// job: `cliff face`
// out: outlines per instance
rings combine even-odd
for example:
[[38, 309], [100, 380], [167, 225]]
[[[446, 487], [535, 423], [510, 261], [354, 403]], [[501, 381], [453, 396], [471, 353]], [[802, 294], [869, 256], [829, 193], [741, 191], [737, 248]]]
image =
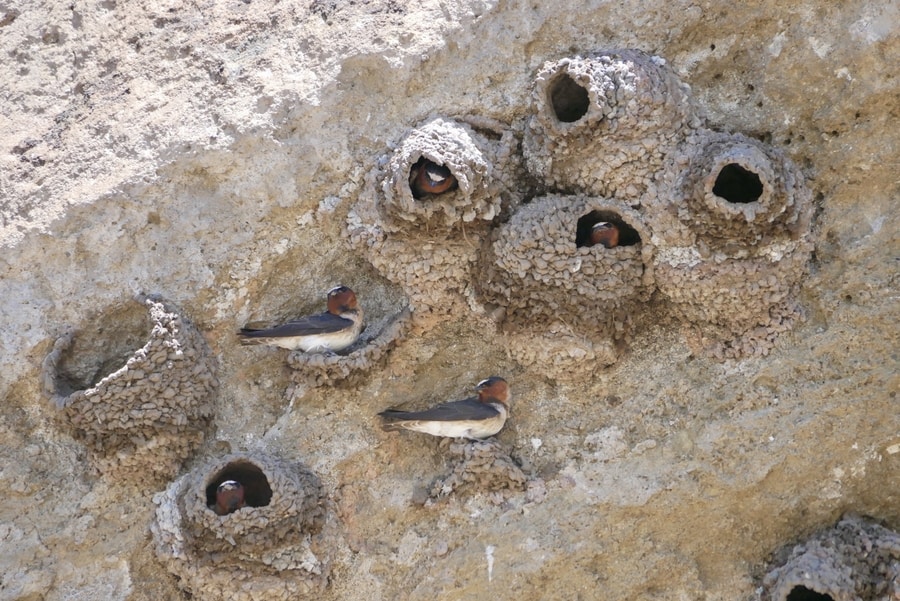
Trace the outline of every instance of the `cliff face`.
[[[895, 532], [900, 526], [900, 413], [898, 409], [898, 206], [900, 11], [895, 3], [674, 3], [649, 9], [645, 3], [369, 2], [49, 3], [0, 4], [0, 217], [0, 441], [6, 502], [0, 509], [0, 600], [158, 599], [213, 598], [234, 585], [233, 598], [416, 599], [785, 599], [804, 565], [824, 566], [807, 588], [832, 598], [892, 599], [900, 590]], [[349, 358], [307, 359], [276, 348], [240, 347], [234, 331], [252, 321], [284, 319], [324, 309], [324, 292], [341, 282], [356, 290], [369, 323], [362, 348]], [[423, 435], [381, 432], [374, 414], [388, 407], [420, 408], [469, 395], [474, 384], [494, 373], [510, 381], [512, 414], [497, 443], [444, 444]], [[812, 549], [848, 511], [882, 522], [839, 526], [840, 554], [862, 571], [854, 540], [870, 540], [875, 586], [842, 573], [839, 559], [771, 569], [803, 554], [790, 548], [812, 536]], [[407, 198], [406, 174], [422, 157], [449, 165], [461, 179], [449, 201]], [[719, 205], [711, 172], [754, 172], [798, 210], [738, 198]], [[203, 508], [226, 476], [254, 483], [251, 505], [221, 519]], [[616, 249], [575, 247], [580, 230], [605, 218], [637, 236]], [[631, 48], [615, 69], [566, 62]], [[586, 276], [582, 267], [623, 277], [634, 289]], [[596, 129], [565, 137], [588, 122]]]

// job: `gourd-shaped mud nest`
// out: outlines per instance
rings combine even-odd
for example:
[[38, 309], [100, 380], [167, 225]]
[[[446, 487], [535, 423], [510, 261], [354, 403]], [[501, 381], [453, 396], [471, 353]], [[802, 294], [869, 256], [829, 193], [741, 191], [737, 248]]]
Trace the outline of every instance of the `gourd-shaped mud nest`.
[[518, 185], [522, 170], [515, 153], [517, 141], [509, 128], [489, 119], [472, 117], [455, 120], [437, 117], [412, 130], [392, 153], [378, 159], [375, 167], [369, 174], [362, 194], [348, 216], [347, 234], [353, 247], [364, 252], [369, 261], [386, 277], [403, 288], [414, 310], [445, 314], [465, 305], [471, 288], [472, 271], [481, 243], [492, 223], [520, 200]]
[[634, 49], [602, 51], [588, 56], [577, 56], [546, 63], [534, 80], [531, 116], [526, 127], [523, 148], [529, 171], [552, 188], [601, 196], [635, 199], [651, 186], [667, 155], [700, 123], [690, 99], [689, 88], [674, 75], [663, 59]]
[[[650, 246], [642, 241], [650, 237], [638, 213], [616, 201], [578, 196], [544, 196], [520, 207], [510, 220], [496, 230], [485, 268], [488, 276], [480, 285], [487, 301], [505, 306], [507, 319], [523, 325], [537, 321], [546, 322], [563, 321], [610, 334], [624, 329], [624, 323], [617, 323], [615, 315], [618, 311], [625, 313], [637, 303], [648, 299], [653, 289]], [[609, 248], [590, 241], [591, 229], [604, 223], [619, 231], [617, 244]]]
[[805, 542], [795, 546], [763, 580], [764, 601], [890, 601], [900, 598], [900, 535], [869, 519], [848, 515], [833, 527], [818, 533]]
[[810, 223], [813, 206], [810, 193], [799, 171], [781, 152], [740, 135], [700, 131], [673, 161], [683, 166], [673, 179], [671, 196], [685, 200], [678, 208], [679, 218], [688, 230], [689, 246], [674, 238], [681, 232], [674, 226], [659, 233], [661, 251], [655, 255], [655, 268], [658, 287], [674, 308], [678, 316], [701, 327], [702, 332], [696, 342], [724, 358], [767, 354], [776, 336], [791, 327], [802, 314], [796, 299], [813, 247], [810, 241]]
[[203, 337], [188, 320], [163, 301], [144, 299], [109, 308], [94, 322], [60, 337], [43, 363], [42, 374], [45, 392], [58, 412], [57, 421], [88, 448], [93, 462], [100, 471], [120, 479], [143, 483], [167, 480], [177, 472], [181, 464], [202, 442], [210, 424], [217, 383], [215, 372], [216, 363]]
[[673, 195], [687, 201], [679, 206], [679, 216], [707, 245], [733, 247], [737, 244], [764, 246], [772, 241], [796, 240], [808, 234], [812, 210], [811, 194], [800, 171], [780, 150], [741, 135], [701, 130], [691, 137], [690, 143], [684, 146], [678, 160], [686, 164], [674, 183]]
[[[327, 521], [324, 492], [318, 477], [302, 465], [286, 462], [258, 452], [226, 456], [198, 467], [174, 482], [153, 500], [158, 506], [152, 529], [158, 557], [179, 580], [179, 584], [195, 598], [207, 600], [286, 600], [321, 592], [327, 585], [337, 534]], [[235, 494], [240, 491], [235, 501], [227, 504], [219, 494]]]
[[[495, 231], [482, 270], [485, 275], [477, 284], [482, 301], [505, 309], [506, 330], [515, 337], [508, 346], [515, 357], [526, 364], [553, 365], [553, 370], [570, 368], [569, 363], [590, 360], [609, 365], [617, 359], [613, 341], [626, 337], [633, 322], [632, 315], [651, 295], [654, 289], [650, 235], [639, 212], [615, 200], [577, 196], [551, 196], [539, 197], [519, 207], [510, 220]], [[548, 337], [558, 342], [562, 336], [562, 346], [544, 343]], [[542, 340], [519, 340], [528, 334]]]
[[[391, 232], [410, 224], [416, 229], [428, 225], [435, 227], [453, 227], [461, 223], [489, 222], [500, 213], [516, 183], [504, 169], [508, 168], [516, 142], [511, 132], [498, 123], [485, 119], [469, 118], [469, 122], [436, 117], [410, 132], [390, 156], [382, 159], [370, 177], [377, 188], [373, 199], [385, 228]], [[444, 176], [447, 181], [437, 181]]]

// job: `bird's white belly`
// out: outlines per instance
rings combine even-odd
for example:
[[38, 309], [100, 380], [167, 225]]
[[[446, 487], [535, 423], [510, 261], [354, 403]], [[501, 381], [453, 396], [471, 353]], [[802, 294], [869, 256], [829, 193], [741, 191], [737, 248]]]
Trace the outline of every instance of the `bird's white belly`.
[[506, 419], [506, 411], [502, 410], [500, 415], [489, 419], [481, 420], [451, 421], [421, 421], [410, 423], [407, 427], [412, 430], [443, 437], [478, 439], [484, 438], [494, 435], [502, 429]]
[[271, 344], [283, 348], [290, 350], [301, 350], [305, 352], [317, 352], [340, 351], [350, 346], [357, 339], [357, 333], [353, 329], [342, 332], [332, 333], [326, 334], [273, 338]]

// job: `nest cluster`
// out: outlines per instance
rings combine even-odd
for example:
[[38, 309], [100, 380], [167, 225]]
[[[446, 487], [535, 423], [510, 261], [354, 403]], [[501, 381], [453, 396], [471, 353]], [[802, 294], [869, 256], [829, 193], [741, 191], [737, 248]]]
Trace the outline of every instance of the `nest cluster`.
[[[530, 117], [521, 129], [481, 117], [432, 118], [409, 132], [394, 148], [379, 157], [347, 219], [346, 237], [384, 276], [404, 289], [411, 306], [383, 319], [341, 355], [292, 352], [287, 359], [295, 383], [319, 386], [350, 380], [378, 365], [408, 332], [412, 314], [444, 316], [475, 310], [503, 322], [513, 358], [552, 378], [565, 378], [616, 361], [619, 347], [641, 323], [651, 301], [688, 326], [691, 343], [722, 358], [762, 355], [803, 315], [796, 299], [811, 253], [812, 197], [798, 169], [778, 150], [745, 136], [709, 130], [691, 100], [689, 89], [661, 59], [636, 50], [613, 50], [546, 63], [535, 78]], [[189, 321], [161, 300], [143, 299], [136, 309], [111, 308], [102, 318], [105, 327], [61, 336], [43, 363], [43, 383], [65, 427], [87, 447], [99, 471], [137, 482], [171, 479], [202, 442], [211, 422], [216, 389], [215, 361], [202, 336]], [[152, 528], [157, 555], [186, 591], [198, 599], [277, 600], [317, 594], [327, 586], [338, 535], [326, 511], [323, 485], [307, 467], [251, 452], [214, 459], [181, 476], [153, 499], [158, 506]], [[900, 595], [900, 541], [895, 533], [859, 518], [849, 518], [793, 550], [786, 564], [770, 572], [765, 584], [772, 600], [787, 601], [798, 587], [836, 599], [872, 599]], [[523, 491], [534, 500], [547, 493], [540, 480], [529, 480], [500, 442], [491, 440], [449, 443], [452, 471], [428, 490], [431, 502], [459, 490], [484, 491], [501, 502], [509, 491]], [[221, 515], [213, 509], [218, 485], [230, 480], [242, 483], [247, 505]], [[118, 319], [148, 313], [149, 328]], [[616, 235], [600, 241], [596, 228]]]
[[[102, 321], [111, 323], [101, 331], [68, 333], [58, 339], [42, 366], [45, 391], [58, 411], [58, 422], [88, 448], [93, 463], [100, 471], [122, 480], [136, 482], [163, 481], [175, 475], [183, 462], [203, 441], [211, 421], [215, 394], [217, 389], [216, 362], [202, 335], [188, 320], [163, 301], [147, 299], [131, 303], [137, 307], [111, 308]], [[115, 320], [116, 316], [135, 310], [148, 313], [149, 327]], [[123, 356], [110, 356], [111, 350], [145, 338], [143, 345]], [[110, 373], [103, 373], [107, 367], [122, 365]], [[85, 338], [84, 344], [78, 344], [80, 338]]]
[[764, 597], [767, 601], [787, 601], [791, 599], [819, 599], [829, 598], [835, 601], [876, 601], [900, 598], [900, 535], [868, 519], [850, 515], [845, 517], [833, 527], [818, 533], [806, 541], [793, 547], [784, 563], [769, 572], [763, 581]]
[[[666, 302], [658, 305], [689, 326], [693, 343], [720, 358], [767, 354], [778, 334], [792, 327], [802, 313], [795, 299], [812, 250], [810, 224], [813, 207], [811, 195], [797, 167], [781, 151], [745, 136], [709, 130], [691, 98], [690, 91], [662, 59], [631, 49], [605, 51], [546, 63], [534, 80], [530, 117], [524, 127], [519, 159], [511, 129], [493, 125], [494, 136], [464, 123], [436, 117], [408, 134], [393, 153], [380, 158], [348, 220], [348, 236], [386, 277], [404, 287], [415, 308], [448, 313], [473, 308], [473, 296], [487, 315], [503, 316], [508, 334], [533, 337], [535, 344], [564, 329], [575, 344], [559, 358], [524, 351], [522, 359], [571, 369], [579, 360], [609, 364], [617, 359], [613, 343], [626, 338], [638, 323], [636, 316], [652, 297]], [[412, 179], [422, 157], [447, 167], [460, 182], [457, 191], [422, 197]], [[591, 238], [591, 226], [601, 222], [613, 224], [619, 241], [609, 246]], [[554, 191], [528, 198], [535, 188]]]
[[[179, 584], [195, 598], [214, 600], [226, 598], [244, 601], [294, 598], [322, 591], [327, 585], [331, 561], [329, 553], [336, 545], [336, 536], [327, 525], [324, 492], [318, 477], [302, 465], [284, 462], [268, 455], [252, 453], [226, 456], [207, 463], [182, 476], [153, 498], [158, 507], [152, 529], [157, 555], [171, 573], [179, 577]], [[212, 508], [216, 488], [221, 482], [234, 479], [242, 483], [246, 492], [246, 506], [226, 515], [218, 515]]]

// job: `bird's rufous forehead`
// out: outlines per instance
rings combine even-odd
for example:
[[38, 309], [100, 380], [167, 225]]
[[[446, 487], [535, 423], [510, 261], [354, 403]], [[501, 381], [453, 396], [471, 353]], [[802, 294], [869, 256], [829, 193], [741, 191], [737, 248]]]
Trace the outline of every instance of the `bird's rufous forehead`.
[[505, 403], [508, 399], [509, 389], [506, 380], [498, 376], [492, 376], [478, 383], [476, 389], [479, 394], [479, 398], [491, 398], [501, 401]]
[[342, 307], [349, 308], [356, 308], [357, 301], [354, 291], [348, 287], [342, 285], [331, 289], [328, 293], [328, 306], [329, 310], [336, 310]]

